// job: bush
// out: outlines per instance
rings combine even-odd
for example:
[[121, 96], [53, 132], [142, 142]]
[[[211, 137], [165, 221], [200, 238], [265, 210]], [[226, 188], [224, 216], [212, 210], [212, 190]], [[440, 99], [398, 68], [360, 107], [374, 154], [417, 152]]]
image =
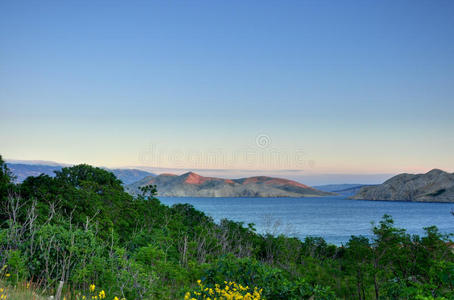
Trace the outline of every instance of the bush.
[[231, 255], [228, 255], [221, 258], [215, 263], [206, 267], [202, 279], [204, 283], [211, 287], [218, 283], [226, 281], [228, 282], [232, 281], [245, 286], [257, 286], [263, 288], [263, 297], [269, 299], [307, 299], [313, 296], [316, 299], [335, 299], [334, 295], [330, 289], [326, 287], [317, 286], [312, 286], [303, 279], [292, 280], [289, 275], [285, 274], [281, 269], [275, 268], [251, 258], [242, 258], [238, 259]]

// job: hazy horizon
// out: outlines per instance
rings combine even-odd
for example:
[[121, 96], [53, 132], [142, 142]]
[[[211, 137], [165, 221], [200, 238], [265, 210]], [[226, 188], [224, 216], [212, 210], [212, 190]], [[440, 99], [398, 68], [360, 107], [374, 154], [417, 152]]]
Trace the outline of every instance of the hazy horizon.
[[[247, 177], [260, 176], [266, 176], [283, 178], [297, 181], [311, 186], [333, 184], [379, 184], [397, 174], [341, 174], [337, 173], [329, 174], [305, 173], [304, 170], [239, 170], [207, 169], [175, 169], [161, 168], [142, 166], [122, 166], [110, 167], [97, 165], [95, 166], [104, 168], [135, 169], [151, 172], [157, 175], [169, 173], [180, 175], [189, 172], [194, 172], [202, 176], [225, 178], [235, 179]], [[61, 163], [53, 161], [33, 160], [24, 160], [4, 158], [8, 164], [28, 164], [33, 165], [66, 166], [71, 166], [75, 164]]]

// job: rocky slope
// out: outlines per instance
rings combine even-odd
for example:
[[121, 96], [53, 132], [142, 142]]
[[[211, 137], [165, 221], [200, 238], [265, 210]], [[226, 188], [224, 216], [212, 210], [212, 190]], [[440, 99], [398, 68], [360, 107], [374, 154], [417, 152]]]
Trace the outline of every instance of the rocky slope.
[[158, 196], [179, 197], [312, 197], [333, 195], [330, 193], [320, 191], [295, 181], [284, 179], [261, 176], [237, 179], [226, 179], [201, 176], [192, 172], [178, 176], [173, 174], [164, 174], [154, 177], [147, 177], [135, 183], [126, 186], [126, 190], [132, 194], [139, 194], [139, 187], [152, 184], [157, 186]]
[[401, 174], [393, 177], [380, 185], [361, 188], [359, 192], [351, 198], [353, 199], [372, 200], [410, 201], [427, 202], [454, 202], [454, 173], [448, 173], [438, 169], [434, 169], [429, 172], [424, 174]]

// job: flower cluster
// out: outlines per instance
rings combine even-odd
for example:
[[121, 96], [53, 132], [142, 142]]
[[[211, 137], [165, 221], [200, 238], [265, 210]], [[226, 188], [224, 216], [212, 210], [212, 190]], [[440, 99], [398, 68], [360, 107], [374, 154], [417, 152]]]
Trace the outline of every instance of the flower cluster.
[[[1, 269], [0, 267], [0, 278], [5, 277], [7, 278], [11, 276], [10, 275], [7, 271], [7, 265], [3, 265]], [[4, 288], [0, 288], [0, 300], [8, 299], [7, 292], [8, 291]]]
[[[104, 290], [96, 291], [96, 287], [95, 284], [90, 284], [89, 289], [90, 294], [88, 297], [84, 295], [81, 296], [79, 293], [79, 295], [77, 298], [77, 299], [86, 300], [92, 299], [93, 300], [99, 300], [106, 299], [106, 293]], [[127, 300], [124, 298], [120, 298], [116, 296], [114, 297], [113, 298], [113, 300]], [[112, 299], [112, 298], [108, 298], [111, 299]]]
[[0, 270], [0, 277], [4, 277], [3, 276], [7, 278], [11, 276], [10, 275], [7, 271], [7, 267], [8, 267], [7, 265], [3, 265], [3, 266]]
[[251, 288], [247, 286], [243, 286], [234, 282], [229, 282], [225, 281], [223, 285], [215, 284], [214, 287], [205, 286], [200, 279], [197, 282], [198, 286], [198, 290], [192, 292], [187, 292], [184, 297], [185, 300], [198, 300], [202, 299], [207, 300], [260, 300], [262, 293], [262, 289], [258, 289], [257, 287]]

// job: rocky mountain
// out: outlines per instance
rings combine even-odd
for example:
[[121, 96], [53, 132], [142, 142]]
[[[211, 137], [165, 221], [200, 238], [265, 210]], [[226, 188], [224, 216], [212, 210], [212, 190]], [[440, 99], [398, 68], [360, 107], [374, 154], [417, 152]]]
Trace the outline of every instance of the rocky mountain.
[[[53, 172], [61, 170], [63, 167], [67, 167], [69, 165], [62, 165], [54, 163], [44, 164], [38, 163], [34, 164], [22, 163], [12, 163], [8, 162], [7, 165], [8, 167], [16, 177], [15, 181], [19, 183], [26, 179], [27, 177], [32, 176], [38, 176], [41, 174], [46, 174], [50, 176], [54, 176], [56, 174]], [[137, 169], [110, 169], [104, 168], [109, 171], [110, 171], [116, 175], [124, 184], [129, 184], [137, 181], [145, 177], [150, 176], [156, 176], [152, 173]]]
[[136, 182], [141, 179], [145, 177], [152, 177], [157, 176], [153, 173], [137, 169], [109, 169], [105, 169], [113, 173], [116, 177], [122, 181], [124, 185], [130, 184]]
[[361, 188], [366, 186], [370, 186], [372, 185], [358, 184], [326, 184], [328, 185], [312, 186], [315, 188], [322, 191], [336, 193], [336, 194], [348, 197], [355, 195]]
[[323, 185], [313, 186], [313, 188], [326, 192], [329, 192], [338, 194], [344, 196], [352, 196], [358, 192], [361, 188], [365, 186], [369, 186], [370, 185], [360, 184], [325, 184], [327, 185]]
[[361, 186], [364, 186], [361, 184], [324, 184], [326, 185], [322, 185], [312, 186], [315, 188], [319, 190], [329, 192], [333, 192], [350, 188]]
[[15, 177], [15, 181], [19, 183], [23, 181], [30, 176], [38, 176], [41, 174], [45, 174], [50, 176], [54, 176], [56, 174], [53, 172], [61, 170], [63, 166], [57, 165], [50, 165], [34, 164], [12, 163], [7, 163], [8, 168], [9, 168], [16, 178]]
[[333, 193], [347, 197], [350, 197], [358, 193], [362, 187], [371, 186], [376, 186], [374, 185], [359, 185], [357, 186], [344, 189], [338, 190], [333, 191]]
[[158, 190], [158, 196], [179, 197], [315, 197], [332, 195], [331, 193], [320, 191], [295, 181], [285, 179], [262, 176], [237, 179], [227, 179], [211, 177], [204, 177], [192, 172], [189, 172], [179, 176], [172, 174], [162, 174], [158, 176], [145, 178], [135, 183], [126, 186], [126, 190], [132, 194], [140, 194], [139, 187], [151, 184], [156, 185]]
[[393, 177], [380, 185], [374, 186], [362, 187], [359, 192], [351, 198], [353, 199], [374, 200], [408, 201], [429, 202], [454, 202], [454, 173], [448, 173], [438, 169], [434, 169], [424, 174], [401, 174]]

